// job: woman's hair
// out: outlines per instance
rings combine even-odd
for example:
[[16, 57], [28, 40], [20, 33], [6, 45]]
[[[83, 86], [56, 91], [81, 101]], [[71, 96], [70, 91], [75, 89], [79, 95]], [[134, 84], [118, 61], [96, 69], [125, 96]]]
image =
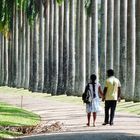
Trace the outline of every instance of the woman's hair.
[[95, 82], [96, 78], [96, 76], [97, 75], [93, 74], [90, 76], [91, 81], [94, 82]]

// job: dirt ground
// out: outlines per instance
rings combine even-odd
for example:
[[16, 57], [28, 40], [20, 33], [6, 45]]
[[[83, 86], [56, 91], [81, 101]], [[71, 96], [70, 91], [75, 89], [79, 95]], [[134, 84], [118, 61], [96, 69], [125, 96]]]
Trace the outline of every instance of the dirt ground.
[[[51, 135], [55, 135], [54, 132], [57, 134], [66, 134], [66, 138], [70, 132], [70, 134], [78, 134], [84, 133], [85, 134], [89, 133], [92, 135], [98, 134], [101, 136], [100, 134], [107, 134], [111, 132], [113, 134], [122, 134], [134, 136], [138, 138], [139, 140], [140, 138], [140, 116], [136, 115], [132, 115], [127, 113], [124, 113], [116, 112], [115, 116], [114, 125], [112, 126], [108, 125], [104, 126], [102, 126], [102, 124], [104, 120], [104, 113], [103, 111], [98, 114], [96, 123], [96, 127], [90, 126], [91, 127], [86, 127], [86, 117], [85, 106], [84, 104], [78, 105], [73, 104], [71, 103], [67, 103], [56, 101], [49, 100], [46, 98], [37, 98], [28, 96], [24, 96], [23, 99], [23, 109], [29, 110], [35, 113], [40, 115], [42, 120], [42, 124], [48, 124], [46, 125], [50, 126], [53, 124], [58, 123], [61, 128], [61, 129], [51, 132], [46, 133], [45, 136], [46, 136], [50, 137], [49, 140], [51, 140]], [[20, 95], [16, 95], [4, 94], [0, 93], [0, 101], [3, 101], [13, 105], [20, 106], [21, 104], [21, 97]], [[82, 137], [81, 136], [77, 135], [78, 140], [78, 136]], [[42, 138], [45, 135], [43, 134]], [[92, 125], [92, 121], [91, 119], [91, 123]], [[41, 138], [38, 139], [41, 140]], [[28, 138], [27, 136], [26, 139]], [[83, 139], [85, 138], [84, 136]]]

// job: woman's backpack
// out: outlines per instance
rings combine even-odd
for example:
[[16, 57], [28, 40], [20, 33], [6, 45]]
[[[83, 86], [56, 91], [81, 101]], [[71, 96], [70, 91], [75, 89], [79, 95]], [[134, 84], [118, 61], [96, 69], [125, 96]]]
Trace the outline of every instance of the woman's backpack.
[[[88, 83], [88, 88], [82, 95], [82, 99], [84, 103], [88, 104], [92, 102], [92, 98], [95, 98], [96, 97], [95, 92], [95, 84], [93, 87], [93, 93], [91, 92], [90, 85]], [[92, 94], [93, 94], [93, 95], [92, 96]]]

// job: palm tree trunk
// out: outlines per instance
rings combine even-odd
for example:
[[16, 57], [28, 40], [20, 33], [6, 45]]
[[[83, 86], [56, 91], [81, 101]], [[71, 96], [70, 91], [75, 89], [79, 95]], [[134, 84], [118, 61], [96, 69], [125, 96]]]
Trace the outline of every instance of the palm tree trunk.
[[87, 16], [86, 23], [86, 83], [90, 82], [89, 81], [90, 76], [91, 72], [91, 17]]
[[119, 78], [119, 73], [120, 69], [119, 65], [120, 67], [120, 0], [115, 1], [117, 0], [115, 0], [114, 3], [114, 51], [113, 49], [114, 53], [114, 63], [113, 61], [114, 65], [114, 68], [116, 77]]
[[108, 11], [107, 22], [108, 20], [107, 27], [107, 52], [106, 59], [107, 57], [106, 61], [107, 59], [106, 65], [107, 63], [107, 69], [111, 69], [109, 68], [113, 69], [113, 44], [114, 46], [113, 39], [113, 35], [114, 21], [114, 0], [108, 0]]
[[133, 101], [136, 102], [140, 102], [140, 58], [139, 60], [140, 56], [140, 1], [138, 0], [136, 2], [136, 68], [135, 83], [134, 97]]
[[50, 26], [49, 30], [50, 28], [49, 35], [49, 86], [48, 93], [51, 93], [52, 91], [52, 78], [53, 72], [52, 74], [53, 66], [53, 24], [54, 20], [53, 22], [54, 10], [54, 3], [52, 0], [50, 3], [50, 19], [49, 28]]
[[56, 1], [54, 1], [54, 28], [53, 32], [54, 30], [53, 37], [53, 75], [52, 79], [53, 77], [52, 82], [53, 85], [52, 86], [52, 95], [56, 95], [57, 93], [58, 79], [58, 9]]
[[85, 66], [86, 57], [85, 54], [86, 56], [85, 43], [85, 19], [84, 4], [84, 0], [82, 0], [80, 3], [80, 25], [79, 23], [80, 27], [80, 36], [79, 51], [79, 76], [78, 74], [79, 78], [79, 82], [78, 80], [79, 86], [78, 95], [81, 95], [84, 91], [86, 79], [86, 66], [85, 68], [86, 64]]
[[75, 74], [76, 72], [75, 79], [75, 92], [76, 96], [79, 90], [79, 67], [80, 69], [79, 63], [80, 56], [79, 58], [79, 56], [80, 52], [79, 54], [80, 47], [80, 43], [79, 45], [80, 41], [80, 4], [81, 0], [77, 0], [76, 9], [76, 26], [75, 41]]
[[44, 42], [45, 40], [44, 49], [44, 87], [43, 92], [47, 92], [49, 88], [49, 28], [50, 14], [49, 16], [50, 10], [49, 12], [50, 8], [50, 4], [49, 0], [47, 0], [45, 6], [45, 38]]
[[4, 75], [5, 77], [4, 72], [4, 36], [2, 34], [1, 43], [2, 41], [1, 52], [1, 67], [2, 65], [1, 72], [1, 85], [4, 85]]
[[127, 63], [127, 0], [122, 0], [120, 4], [120, 9], [121, 7], [120, 12], [120, 62], [121, 60], [120, 65], [120, 74], [119, 78], [120, 76], [121, 88], [121, 94], [123, 98], [125, 96], [126, 88], [126, 79]]
[[25, 36], [26, 42], [26, 46], [24, 47], [26, 47], [25, 62], [26, 66], [25, 64], [25, 72], [26, 70], [25, 77], [25, 81], [24, 85], [25, 83], [25, 88], [28, 89], [29, 88], [29, 84], [30, 70], [30, 48], [31, 44], [30, 39], [30, 29], [29, 25], [27, 21], [27, 18], [25, 18], [26, 22], [25, 24], [26, 28], [25, 26], [26, 30], [26, 38]]
[[0, 87], [2, 84], [2, 78], [1, 80], [2, 76], [2, 34], [0, 32], [0, 78], [1, 76], [0, 81]]
[[91, 41], [91, 73], [93, 73], [97, 75], [98, 78], [98, 1], [96, 0], [92, 0], [92, 21], [91, 36], [92, 40]]
[[107, 0], [101, 0], [101, 34], [100, 32], [101, 36], [101, 43], [100, 58], [100, 82], [103, 87], [104, 83], [104, 82], [106, 78], [106, 57], [107, 41]]
[[59, 8], [59, 68], [58, 72], [59, 70], [58, 77], [58, 82], [57, 93], [58, 95], [63, 94], [63, 85], [64, 87], [63, 80], [63, 19], [64, 13], [63, 15], [64, 9], [64, 5], [62, 4]]
[[68, 12], [69, 8], [68, 5], [69, 1], [67, 0], [65, 0], [64, 3], [64, 32], [63, 36], [64, 34], [63, 39], [63, 75], [64, 89], [63, 93], [66, 93], [67, 92], [68, 84], [68, 70], [69, 56], [69, 19]]
[[126, 101], [132, 101], [133, 99], [134, 94], [135, 78], [135, 23], [136, 25], [135, 20], [135, 0], [128, 0], [128, 21], [127, 28], [128, 32], [127, 33], [127, 73], [126, 92], [127, 94], [125, 96]]
[[70, 10], [69, 25], [69, 30], [70, 28], [69, 33], [69, 63], [68, 78], [68, 90], [67, 95], [72, 95], [74, 92], [75, 76], [75, 43], [74, 28], [74, 14], [75, 10], [74, 5], [74, 0], [71, 0], [70, 3]]
[[40, 24], [39, 31], [40, 29], [39, 34], [39, 80], [38, 87], [38, 91], [41, 92], [43, 91], [44, 81], [44, 7], [42, 1], [43, 0], [40, 0]]

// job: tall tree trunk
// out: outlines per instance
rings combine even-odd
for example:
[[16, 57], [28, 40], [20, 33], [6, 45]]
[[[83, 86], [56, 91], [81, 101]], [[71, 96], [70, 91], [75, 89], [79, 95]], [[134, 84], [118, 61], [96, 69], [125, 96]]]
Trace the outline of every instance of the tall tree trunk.
[[107, 0], [101, 0], [101, 34], [100, 32], [101, 36], [101, 48], [100, 53], [101, 51], [100, 56], [100, 82], [103, 87], [104, 83], [104, 82], [106, 78], [106, 57], [107, 41]]
[[8, 85], [8, 40], [5, 36], [4, 39], [4, 85]]
[[38, 91], [41, 92], [43, 91], [44, 81], [44, 7], [42, 1], [43, 0], [40, 0], [40, 22], [39, 31], [40, 29], [39, 34], [39, 80], [38, 87]]
[[56, 95], [57, 93], [58, 79], [58, 9], [56, 1], [54, 1], [54, 25], [53, 40], [53, 75], [52, 79], [53, 77], [52, 82], [52, 95]]
[[123, 98], [125, 96], [126, 84], [126, 74], [127, 68], [126, 70], [127, 66], [127, 0], [122, 0], [120, 4], [120, 74], [119, 78], [120, 76], [121, 88], [121, 92]]
[[18, 48], [18, 80], [17, 87], [20, 88], [22, 87], [22, 70], [23, 72], [22, 67], [22, 36], [23, 32], [22, 23], [22, 12], [21, 8], [22, 10], [21, 6], [20, 9], [18, 12], [19, 12], [18, 17], [19, 21], [18, 28], [18, 43], [19, 41]]
[[44, 87], [43, 92], [47, 92], [49, 88], [49, 71], [50, 73], [49, 68], [49, 28], [50, 14], [49, 16], [50, 10], [49, 12], [50, 8], [50, 4], [49, 0], [47, 0], [45, 4], [45, 37], [44, 44], [45, 42], [44, 47]]
[[75, 43], [74, 28], [75, 30], [74, 25], [74, 14], [75, 10], [74, 5], [74, 0], [71, 0], [70, 3], [70, 10], [69, 25], [69, 30], [70, 28], [69, 33], [69, 63], [68, 78], [68, 90], [67, 95], [72, 95], [74, 92], [75, 76]]
[[49, 30], [50, 28], [49, 35], [49, 86], [48, 93], [51, 93], [52, 91], [52, 78], [53, 72], [52, 74], [53, 66], [53, 27], [54, 23], [53, 25], [54, 19], [53, 21], [54, 13], [54, 3], [52, 0], [50, 3], [50, 17]]
[[19, 50], [18, 52], [19, 48], [19, 43], [18, 38], [19, 34], [18, 29], [19, 31], [18, 27], [19, 21], [18, 16], [19, 18], [18, 14], [19, 14], [16, 4], [15, 5], [15, 29], [14, 27], [15, 34], [15, 38], [14, 42], [15, 46], [15, 67], [14, 65], [15, 73], [15, 85], [17, 88], [18, 82], [19, 69], [18, 65], [19, 61], [18, 56], [19, 58], [19, 52], [18, 54]]
[[68, 84], [68, 72], [69, 56], [69, 19], [68, 12], [69, 8], [68, 6], [69, 4], [69, 0], [65, 0], [64, 3], [64, 27], [63, 42], [63, 75], [64, 89], [63, 93], [66, 93], [67, 92]]
[[25, 29], [26, 27], [26, 38], [25, 36], [26, 42], [26, 47], [25, 45], [26, 50], [25, 59], [25, 65], [26, 63], [25, 68], [25, 72], [26, 70], [25, 77], [25, 81], [24, 85], [25, 83], [25, 88], [28, 89], [29, 88], [29, 84], [30, 70], [30, 49], [31, 45], [30, 38], [30, 28], [27, 20], [27, 16], [25, 19], [26, 19], [25, 27], [26, 25]]
[[1, 84], [4, 85], [4, 80], [5, 74], [4, 70], [5, 71], [4, 67], [6, 66], [4, 66], [5, 64], [4, 60], [5, 61], [4, 57], [5, 59], [4, 54], [4, 36], [2, 34], [2, 40], [1, 38], [2, 42], [2, 46], [1, 51], [2, 49], [1, 54], [1, 59], [2, 57], [1, 61], [2, 59], [1, 63], [2, 67], [1, 72], [2, 76], [1, 74]]
[[79, 52], [80, 48], [80, 43], [79, 45], [80, 41], [80, 4], [81, 0], [77, 0], [76, 9], [76, 26], [75, 41], [75, 74], [76, 72], [75, 79], [75, 93], [77, 96], [79, 89], [79, 67], [80, 69], [79, 62], [79, 58], [80, 60], [79, 54], [80, 54]]
[[91, 17], [87, 16], [86, 21], [86, 82], [88, 83], [90, 78], [91, 70]]
[[97, 75], [98, 78], [98, 1], [96, 0], [92, 0], [92, 21], [91, 36], [92, 40], [91, 41], [91, 72], [93, 75], [93, 73]]
[[58, 82], [57, 93], [58, 95], [63, 94], [63, 89], [64, 85], [63, 80], [63, 17], [64, 13], [63, 15], [64, 9], [64, 5], [62, 4], [59, 8], [59, 68], [58, 72], [59, 70], [58, 77]]
[[33, 44], [33, 70], [32, 68], [33, 72], [32, 70], [33, 74], [33, 90], [31, 91], [35, 92], [38, 91], [38, 87], [39, 75], [39, 52], [38, 37], [38, 18], [36, 17], [34, 24], [34, 35], [33, 39], [34, 37]]
[[0, 87], [2, 84], [2, 78], [1, 80], [2, 76], [2, 34], [0, 32], [0, 78], [1, 76], [0, 81]]
[[108, 11], [107, 22], [108, 20], [107, 27], [107, 52], [106, 59], [107, 57], [106, 61], [107, 59], [106, 65], [107, 63], [107, 69], [111, 69], [109, 68], [113, 69], [113, 44], [114, 46], [113, 41], [113, 33], [114, 23], [113, 25], [114, 21], [114, 0], [108, 0]]
[[32, 91], [33, 91], [34, 87], [34, 79], [35, 81], [33, 70], [33, 53], [34, 45], [33, 47], [34, 42], [33, 44], [34, 38], [34, 33], [33, 29], [34, 31], [33, 27], [30, 27], [30, 67], [29, 80], [29, 90]]
[[[22, 78], [21, 83], [22, 81], [21, 85], [24, 89], [25, 87], [25, 83], [28, 81], [25, 81], [25, 72], [26, 74], [25, 69], [25, 64], [26, 66], [25, 61], [26, 48], [24, 47], [26, 47], [25, 38], [25, 26], [26, 28], [25, 24], [26, 20], [25, 22], [25, 14], [26, 13], [22, 12], [22, 60], [21, 64], [22, 70]], [[25, 2], [24, 5], [25, 7]]]
[[85, 47], [85, 19], [84, 4], [84, 0], [82, 0], [80, 3], [80, 25], [79, 23], [80, 29], [80, 36], [79, 51], [79, 79], [78, 84], [79, 82], [79, 88], [78, 95], [81, 95], [84, 91], [86, 79], [86, 70], [85, 65], [86, 67], [85, 63], [86, 59], [85, 52], [86, 52]]
[[116, 77], [119, 78], [119, 73], [120, 69], [119, 65], [120, 67], [120, 0], [115, 0], [114, 3], [114, 63], [113, 61], [114, 65], [114, 68]]
[[135, 23], [136, 25], [135, 20], [135, 0], [128, 0], [128, 20], [127, 24], [128, 22], [127, 28], [128, 32], [127, 33], [127, 48], [128, 46], [127, 51], [127, 75], [126, 92], [127, 94], [125, 96], [126, 101], [132, 101], [133, 99], [134, 94], [135, 78]]
[[140, 1], [138, 0], [136, 2], [136, 68], [135, 83], [134, 98], [134, 100], [133, 98], [134, 102], [140, 102]]

